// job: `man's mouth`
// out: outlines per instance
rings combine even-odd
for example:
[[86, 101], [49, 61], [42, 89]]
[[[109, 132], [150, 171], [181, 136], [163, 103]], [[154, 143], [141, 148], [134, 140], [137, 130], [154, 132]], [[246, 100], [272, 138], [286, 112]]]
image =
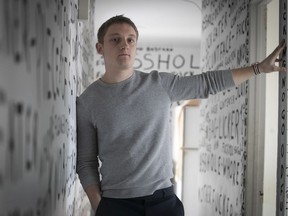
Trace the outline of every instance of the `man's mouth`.
[[129, 54], [123, 53], [118, 55], [120, 56], [119, 57], [127, 56], [131, 56]]

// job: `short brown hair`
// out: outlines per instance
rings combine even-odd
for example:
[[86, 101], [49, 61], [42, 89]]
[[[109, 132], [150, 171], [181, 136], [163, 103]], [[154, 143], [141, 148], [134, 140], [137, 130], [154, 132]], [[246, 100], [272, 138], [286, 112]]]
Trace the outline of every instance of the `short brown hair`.
[[108, 29], [111, 25], [116, 24], [126, 23], [130, 25], [135, 30], [137, 39], [138, 39], [138, 34], [139, 36], [138, 30], [136, 26], [132, 20], [122, 15], [117, 15], [113, 17], [112, 17], [102, 24], [99, 29], [97, 34], [98, 42], [103, 44], [104, 40], [104, 37]]

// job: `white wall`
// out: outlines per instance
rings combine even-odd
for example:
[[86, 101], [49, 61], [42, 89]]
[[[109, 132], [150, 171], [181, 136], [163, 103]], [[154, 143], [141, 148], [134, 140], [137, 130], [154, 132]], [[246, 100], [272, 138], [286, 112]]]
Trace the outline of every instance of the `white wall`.
[[[271, 216], [276, 214], [276, 186], [277, 156], [277, 151], [278, 115], [278, 73], [266, 74], [266, 100], [265, 105], [266, 109], [265, 118], [265, 145], [264, 168], [264, 183], [263, 190], [264, 188], [263, 211], [263, 216]], [[279, 0], [272, 0], [267, 6], [267, 54], [271, 53], [278, 44], [279, 36]]]
[[198, 189], [199, 167], [199, 144], [201, 139], [199, 121], [200, 123], [200, 111], [199, 106], [188, 106], [184, 108], [184, 122], [183, 153], [183, 166], [182, 189], [182, 200], [185, 210], [185, 215], [190, 216], [195, 215], [195, 216], [199, 215]]

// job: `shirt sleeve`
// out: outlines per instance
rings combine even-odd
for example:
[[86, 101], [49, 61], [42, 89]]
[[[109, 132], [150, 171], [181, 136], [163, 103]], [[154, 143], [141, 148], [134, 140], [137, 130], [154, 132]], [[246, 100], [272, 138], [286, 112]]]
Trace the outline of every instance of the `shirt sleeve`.
[[161, 82], [163, 87], [167, 92], [172, 102], [200, 98], [207, 98], [211, 94], [215, 94], [219, 92], [229, 88], [235, 86], [233, 79], [231, 70], [222, 70], [220, 71], [210, 71], [196, 75], [188, 76], [181, 76], [163, 72], [159, 74], [161, 78]]
[[96, 184], [100, 184], [99, 169], [98, 153], [97, 140], [97, 130], [93, 125], [89, 117], [89, 113], [86, 108], [84, 103], [77, 96], [76, 105], [77, 127], [77, 155], [76, 172], [78, 173], [80, 181], [84, 189], [90, 185]]

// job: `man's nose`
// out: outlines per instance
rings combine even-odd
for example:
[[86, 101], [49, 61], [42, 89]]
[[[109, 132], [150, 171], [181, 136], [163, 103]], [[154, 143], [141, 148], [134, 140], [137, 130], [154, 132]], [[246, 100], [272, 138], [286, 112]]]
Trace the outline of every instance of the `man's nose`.
[[124, 49], [128, 48], [128, 44], [129, 45], [127, 41], [125, 40], [121, 40], [123, 41], [120, 45], [121, 50], [122, 49]]

